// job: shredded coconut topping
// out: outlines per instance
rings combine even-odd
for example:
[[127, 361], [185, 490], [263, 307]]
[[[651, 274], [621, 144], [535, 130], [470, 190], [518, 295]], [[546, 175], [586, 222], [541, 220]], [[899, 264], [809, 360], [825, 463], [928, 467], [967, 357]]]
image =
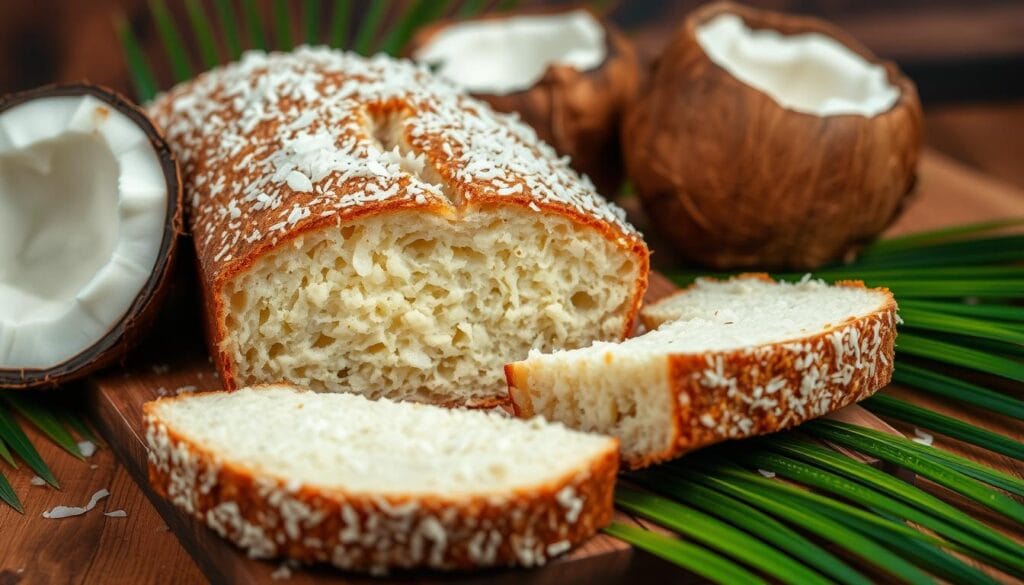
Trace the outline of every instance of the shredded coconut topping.
[[[245, 253], [265, 241], [274, 246], [284, 231], [339, 222], [350, 212], [373, 203], [412, 207], [430, 205], [454, 210], [496, 199], [517, 199], [534, 212], [568, 210], [606, 222], [630, 238], [639, 237], [620, 210], [597, 194], [589, 180], [579, 176], [517, 116], [499, 114], [417, 65], [383, 56], [367, 58], [322, 47], [301, 47], [290, 53], [246, 52], [241, 61], [211, 71], [158, 97], [149, 111], [164, 129], [181, 165], [191, 206], [191, 226], [204, 267], [213, 275], [229, 263], [242, 261]], [[382, 115], [398, 115], [402, 135], [415, 156], [385, 148], [373, 134], [373, 118]], [[429, 178], [436, 175], [452, 188], [443, 190]], [[428, 172], [412, 168], [420, 156]]]

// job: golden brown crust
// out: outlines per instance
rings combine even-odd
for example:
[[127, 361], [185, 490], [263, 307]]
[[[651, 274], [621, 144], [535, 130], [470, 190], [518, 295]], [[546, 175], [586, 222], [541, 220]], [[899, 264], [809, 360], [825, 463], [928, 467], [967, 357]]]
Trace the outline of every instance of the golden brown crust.
[[538, 566], [590, 537], [612, 520], [614, 483], [618, 467], [617, 443], [572, 474], [550, 483], [489, 496], [449, 497], [442, 495], [378, 496], [370, 494], [348, 494], [341, 490], [296, 485], [223, 461], [213, 453], [166, 427], [155, 413], [155, 401], [144, 405], [150, 482], [157, 492], [257, 558], [286, 557], [305, 563], [330, 563], [340, 568], [378, 573], [404, 568], [467, 569], [494, 566]]
[[[766, 11], [720, 1], [693, 11], [662, 54], [651, 81], [631, 108], [622, 127], [626, 169], [654, 223], [688, 259], [722, 269], [747, 266], [811, 268], [849, 256], [874, 237], [895, 218], [912, 189], [922, 141], [922, 112], [915, 86], [893, 63], [878, 59], [847, 33], [821, 20]], [[696, 29], [703, 23], [722, 13], [737, 13], [750, 27], [774, 29], [786, 35], [816, 31], [832, 37], [868, 61], [884, 68], [890, 81], [901, 93], [892, 109], [870, 118], [856, 115], [817, 116], [784, 108], [771, 97], [743, 83], [709, 59], [696, 40]]]
[[624, 178], [619, 131], [626, 107], [635, 99], [639, 87], [640, 69], [636, 51], [627, 37], [607, 19], [597, 14], [588, 6], [559, 6], [535, 6], [499, 13], [488, 13], [474, 18], [441, 20], [420, 29], [407, 45], [406, 56], [414, 56], [419, 49], [429, 44], [435, 35], [443, 29], [460, 22], [527, 16], [560, 14], [581, 10], [589, 12], [605, 31], [606, 55], [604, 62], [594, 70], [580, 71], [567, 65], [551, 64], [538, 82], [528, 89], [501, 95], [473, 93], [500, 112], [518, 113], [524, 121], [536, 130], [540, 138], [551, 145], [560, 153], [570, 157], [573, 168], [593, 180], [599, 193], [611, 197], [617, 194]]
[[[629, 305], [623, 337], [632, 329], [646, 285], [648, 251], [641, 237], [625, 222], [623, 214], [580, 183], [579, 178], [522, 124], [490, 112], [487, 107], [405, 63], [366, 59], [318, 49], [300, 49], [295, 54], [252, 55], [241, 63], [218, 68], [172, 90], [150, 106], [155, 118], [165, 123], [172, 146], [178, 151], [187, 185], [191, 229], [196, 247], [210, 350], [227, 390], [239, 387], [233, 362], [224, 344], [227, 337], [223, 287], [265, 254], [310, 231], [339, 228], [367, 217], [403, 211], [437, 214], [457, 221], [460, 215], [499, 206], [515, 207], [525, 213], [556, 213], [587, 229], [594, 229], [642, 266]], [[374, 117], [400, 116], [404, 140], [446, 184], [446, 191], [409, 171], [378, 172], [377, 167], [389, 149], [367, 127]], [[499, 145], [520, 151], [536, 174], [514, 171], [524, 161], [514, 161], [501, 168], [484, 137], [489, 131], [500, 137]], [[321, 147], [326, 154], [309, 162], [302, 154], [315, 138], [327, 135], [331, 143]], [[296, 168], [301, 180], [293, 185], [286, 172], [300, 162]], [[323, 176], [306, 176], [320, 168]]]
[[[673, 440], [664, 450], [623, 458], [623, 466], [633, 469], [676, 458], [688, 452], [726, 440], [748, 437], [780, 431], [862, 400], [889, 384], [893, 372], [897, 317], [897, 304], [887, 288], [873, 288], [887, 297], [881, 306], [870, 314], [838, 323], [815, 335], [742, 349], [691, 354], [666, 354], [664, 365], [667, 369], [669, 401], [673, 406]], [[535, 416], [530, 393], [543, 389], [531, 389], [522, 362], [505, 365], [513, 411], [516, 416], [526, 418]], [[641, 316], [650, 330], [662, 323], [645, 309]], [[737, 277], [775, 282], [766, 274], [753, 273]], [[861, 281], [841, 281], [834, 285], [866, 289]], [[673, 295], [649, 307], [671, 299]]]

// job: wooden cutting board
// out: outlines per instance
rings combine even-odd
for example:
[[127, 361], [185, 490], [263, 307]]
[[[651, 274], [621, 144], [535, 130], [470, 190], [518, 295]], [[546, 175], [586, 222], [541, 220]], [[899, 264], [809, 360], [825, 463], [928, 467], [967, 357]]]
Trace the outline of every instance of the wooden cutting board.
[[[220, 383], [207, 357], [197, 319], [198, 307], [182, 306], [180, 299], [167, 314], [188, 316], [162, 324], [162, 334], [153, 336], [122, 372], [91, 380], [90, 404], [100, 429], [111, 446], [204, 573], [213, 583], [269, 583], [279, 563], [253, 560], [202, 524], [176, 509], [150, 490], [146, 477], [146, 456], [142, 424], [142, 405], [147, 401], [175, 393], [220, 389]], [[582, 583], [617, 583], [631, 575], [643, 575], [646, 580], [657, 574], [678, 581], [682, 575], [670, 565], [646, 554], [637, 554], [627, 543], [600, 533], [569, 554], [541, 568], [530, 570], [476, 572], [453, 576], [436, 574], [395, 576], [416, 583], [502, 583], [561, 584], [570, 579]], [[324, 568], [294, 570], [290, 583], [380, 583], [376, 580]], [[836, 415], [844, 420], [895, 432], [887, 424], [855, 405]], [[653, 273], [646, 302], [652, 302], [676, 290], [675, 286], [661, 274]], [[617, 520], [650, 528], [655, 527], [620, 512]]]
[[[145, 448], [141, 431], [142, 403], [181, 389], [216, 389], [220, 387], [203, 345], [187, 250], [180, 273], [178, 298], [165, 309], [157, 331], [133, 357], [127, 367], [90, 381], [89, 404], [108, 442], [207, 577], [214, 583], [269, 583], [278, 563], [252, 560], [204, 526], [167, 504], [149, 490], [145, 475]], [[966, 170], [931, 152], [922, 160], [919, 192], [890, 233], [901, 233], [1015, 215], [1024, 215], [1024, 200], [1018, 191]], [[446, 576], [437, 574], [395, 575], [395, 580], [419, 584], [450, 582], [473, 583], [611, 583], [642, 576], [643, 582], [679, 582], [687, 577], [670, 565], [631, 548], [621, 541], [599, 534], [578, 549], [538, 570], [480, 572]], [[295, 570], [289, 583], [377, 583], [381, 582], [327, 568]], [[983, 427], [992, 422], [956, 405], [948, 405], [924, 395], [898, 390], [902, 397], [966, 419]], [[835, 414], [845, 420], [894, 432], [892, 427], [856, 406]], [[647, 300], [659, 299], [675, 288], [666, 278], [653, 275]], [[976, 458], [974, 450], [966, 452], [956, 444], [942, 447]], [[649, 524], [621, 514], [618, 520], [655, 528]], [[1003, 461], [993, 460], [984, 462], [1004, 469]], [[656, 258], [662, 266], [667, 255], [663, 252]], [[1021, 429], [998, 429], [1012, 435]], [[977, 507], [963, 503], [977, 513]]]

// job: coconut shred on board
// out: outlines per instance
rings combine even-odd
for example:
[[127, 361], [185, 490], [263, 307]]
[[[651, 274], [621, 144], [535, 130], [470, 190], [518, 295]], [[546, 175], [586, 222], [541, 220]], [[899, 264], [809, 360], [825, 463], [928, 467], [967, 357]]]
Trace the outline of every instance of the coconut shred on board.
[[84, 507], [74, 506], [57, 506], [42, 513], [42, 517], [49, 519], [58, 519], [82, 515], [92, 510], [97, 504], [101, 500], [109, 496], [110, 492], [106, 489], [101, 489], [93, 494], [89, 501]]

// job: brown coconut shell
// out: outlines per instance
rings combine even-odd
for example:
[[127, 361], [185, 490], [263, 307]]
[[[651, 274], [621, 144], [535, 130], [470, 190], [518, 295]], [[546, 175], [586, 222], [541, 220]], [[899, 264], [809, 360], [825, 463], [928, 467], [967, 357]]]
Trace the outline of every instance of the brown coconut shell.
[[640, 84], [640, 70], [636, 52], [631, 42], [610, 22], [586, 7], [556, 6], [487, 14], [469, 19], [444, 19], [421, 29], [411, 40], [406, 49], [406, 56], [410, 57], [421, 47], [425, 46], [441, 30], [456, 23], [478, 20], [498, 19], [526, 15], [550, 15], [582, 10], [589, 11], [605, 30], [606, 59], [598, 68], [584, 71], [565, 65], [551, 64], [541, 80], [528, 89], [503, 95], [476, 93], [472, 95], [487, 102], [497, 111], [517, 114], [537, 132], [539, 138], [553, 146], [559, 154], [569, 156], [574, 169], [590, 178], [601, 194], [610, 197], [617, 193], [624, 178], [619, 130], [628, 104], [634, 100]]
[[176, 160], [165, 141], [163, 134], [139, 107], [112, 89], [86, 83], [48, 85], [31, 90], [0, 97], [0, 112], [34, 99], [51, 97], [91, 95], [135, 122], [146, 134], [161, 164], [167, 187], [166, 219], [156, 262], [148, 279], [126, 312], [118, 322], [112, 323], [110, 329], [101, 339], [81, 353], [62, 363], [46, 369], [0, 369], [0, 388], [15, 390], [54, 386], [77, 379], [122, 360], [130, 349], [138, 343], [153, 321], [170, 285], [179, 237], [183, 232], [182, 203], [182, 184]]
[[[761, 267], [809, 269], [851, 256], [893, 221], [913, 186], [922, 140], [922, 111], [915, 86], [892, 62], [881, 60], [841, 30], [821, 20], [760, 10], [722, 1], [692, 12], [660, 57], [648, 87], [632, 105], [622, 130], [626, 169], [655, 225], [687, 259], [716, 268]], [[696, 29], [703, 23], [724, 12], [738, 15], [753, 29], [773, 29], [785, 35], [813, 32], [828, 35], [871, 63], [881, 65], [901, 96], [890, 110], [869, 118], [857, 115], [818, 116], [785, 109], [771, 97], [743, 83], [710, 60], [696, 40]]]

